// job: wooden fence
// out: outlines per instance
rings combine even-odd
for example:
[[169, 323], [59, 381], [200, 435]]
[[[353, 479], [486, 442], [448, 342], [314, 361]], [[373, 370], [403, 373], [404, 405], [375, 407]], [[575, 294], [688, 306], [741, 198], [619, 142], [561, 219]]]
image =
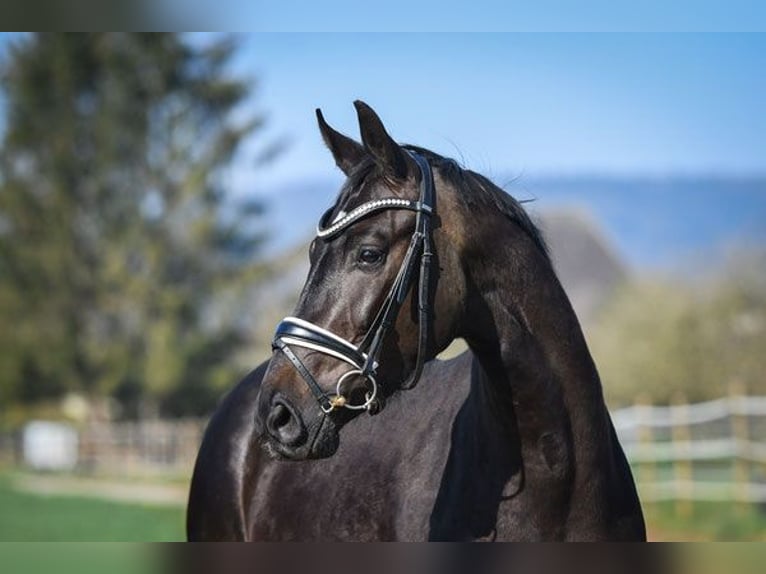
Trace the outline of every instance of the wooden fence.
[[157, 420], [133, 422], [94, 424], [88, 426], [79, 433], [79, 470], [94, 474], [145, 475], [167, 475], [190, 476], [205, 427], [205, 422], [197, 419]]
[[766, 503], [766, 396], [746, 396], [738, 386], [732, 385], [729, 396], [707, 402], [689, 404], [679, 395], [671, 406], [653, 406], [640, 401], [632, 407], [614, 411], [612, 417], [622, 444], [634, 470], [642, 502], [676, 501], [680, 512], [687, 512], [690, 501], [727, 501], [744, 503]]
[[[133, 422], [92, 422], [76, 429], [75, 460], [70, 470], [78, 474], [118, 477], [190, 477], [206, 423], [200, 419], [184, 419], [180, 420], [148, 420]], [[24, 429], [11, 435], [0, 436], [0, 463], [30, 467], [29, 453], [25, 452]], [[58, 448], [58, 440], [49, 445], [39, 443], [39, 439], [35, 444], [38, 459], [45, 457], [46, 445], [49, 450]]]
[[[727, 501], [743, 503], [766, 503], [766, 396], [747, 396], [733, 385], [729, 396], [703, 403], [688, 404], [679, 396], [672, 406], [653, 406], [644, 402], [611, 413], [616, 429], [634, 471], [642, 501], [646, 503], [675, 500], [683, 512], [688, 501]], [[78, 430], [77, 473], [128, 476], [167, 475], [190, 476], [205, 425], [202, 419], [91, 424]], [[9, 461], [14, 450], [19, 463], [19, 440], [0, 436], [0, 460]]]

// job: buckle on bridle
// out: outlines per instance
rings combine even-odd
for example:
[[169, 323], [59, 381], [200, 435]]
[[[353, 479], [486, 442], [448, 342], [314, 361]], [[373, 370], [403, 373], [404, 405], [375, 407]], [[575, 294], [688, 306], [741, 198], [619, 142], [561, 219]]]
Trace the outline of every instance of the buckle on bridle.
[[[369, 373], [365, 374], [361, 369], [352, 369], [342, 375], [338, 380], [336, 384], [336, 394], [328, 399], [328, 406], [320, 405], [323, 412], [328, 414], [339, 408], [346, 408], [352, 410], [365, 410], [370, 411], [377, 399], [378, 389], [377, 382], [373, 375]], [[371, 383], [372, 388], [365, 392], [365, 403], [358, 405], [354, 405], [350, 403], [343, 391], [343, 384], [351, 376], [361, 376]]]

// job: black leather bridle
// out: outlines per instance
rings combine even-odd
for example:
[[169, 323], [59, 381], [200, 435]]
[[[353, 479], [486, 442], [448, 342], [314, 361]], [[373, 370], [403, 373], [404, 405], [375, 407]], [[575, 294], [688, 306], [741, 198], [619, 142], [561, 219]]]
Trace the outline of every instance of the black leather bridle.
[[[376, 379], [378, 360], [386, 335], [395, 323], [404, 300], [412, 285], [419, 256], [420, 266], [418, 293], [418, 312], [419, 328], [418, 351], [414, 372], [400, 387], [405, 390], [413, 388], [420, 378], [427, 351], [430, 311], [431, 221], [435, 206], [435, 194], [432, 171], [427, 159], [414, 151], [406, 150], [418, 166], [421, 178], [419, 200], [415, 201], [397, 198], [381, 198], [364, 203], [346, 214], [341, 213], [331, 224], [332, 207], [321, 217], [317, 230], [317, 237], [323, 239], [333, 238], [358, 221], [378, 212], [393, 209], [411, 210], [416, 213], [415, 229], [398, 273], [382, 305], [363, 340], [356, 345], [312, 323], [296, 317], [286, 317], [278, 324], [272, 343], [272, 348], [281, 351], [305, 381], [317, 400], [323, 412], [329, 413], [338, 408], [372, 411], [377, 403], [378, 385]], [[337, 379], [335, 395], [329, 396], [323, 391], [311, 373], [292, 349], [291, 345], [317, 351], [345, 362], [354, 367]], [[351, 376], [362, 376], [370, 385], [363, 404], [352, 405], [343, 394], [343, 383]]]

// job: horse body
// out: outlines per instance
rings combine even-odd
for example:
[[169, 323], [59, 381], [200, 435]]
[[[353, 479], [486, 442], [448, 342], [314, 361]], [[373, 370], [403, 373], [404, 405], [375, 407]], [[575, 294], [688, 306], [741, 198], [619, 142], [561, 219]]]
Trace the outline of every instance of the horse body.
[[[329, 458], [298, 463], [269, 461], [270, 468], [260, 477], [249, 508], [250, 536], [257, 540], [423, 540], [428, 538], [429, 520], [449, 451], [450, 425], [466, 396], [468, 376], [450, 392], [439, 394], [418, 386], [411, 394], [395, 396], [380, 417], [361, 417], [343, 440], [336, 454]], [[431, 362], [427, 368], [429, 377], [453, 376], [464, 370], [470, 361], [467, 356], [448, 362]]]
[[[558, 492], [573, 493], [574, 475], [592, 475], [595, 469], [577, 469], [572, 455], [555, 454], [567, 464], [544, 488], [534, 489], [536, 477], [530, 461], [551, 459], [550, 446], [545, 442], [522, 449], [517, 440], [510, 439], [486, 417], [488, 397], [482, 383], [486, 376], [474, 354], [470, 350], [449, 361], [434, 360], [425, 365], [424, 383], [407, 393], [394, 396], [381, 416], [359, 418], [344, 436], [337, 453], [331, 458], [298, 462], [274, 460], [260, 447], [253, 426], [258, 390], [266, 365], [257, 368], [232, 391], [209, 426], [195, 470], [188, 515], [189, 540], [313, 541], [526, 540], [576, 539], [627, 540], [644, 538], [644, 527], [630, 472], [619, 444], [612, 434], [610, 456], [603, 462], [612, 469], [609, 500], [617, 502], [603, 522], [594, 525], [591, 518], [572, 515], [546, 521], [540, 514], [541, 505], [568, 508], [557, 499]], [[594, 488], [596, 499], [605, 498]]]
[[[363, 417], [356, 422], [333, 457], [299, 462], [274, 460], [260, 446], [251, 426], [257, 409], [255, 400], [264, 370], [256, 369], [233, 390], [209, 425], [196, 465], [189, 507], [188, 533], [191, 540], [229, 539], [266, 540], [422, 540], [428, 538], [429, 516], [434, 505], [448, 454], [451, 423], [468, 394], [470, 354], [464, 353], [461, 357], [448, 361], [432, 361], [425, 366], [425, 377], [439, 379], [464, 374], [448, 392], [434, 393], [422, 384], [406, 395], [393, 397], [386, 411], [377, 417]], [[229, 475], [209, 469], [222, 467], [232, 470]], [[406, 427], [407, 433], [397, 432]]]
[[[575, 315], [553, 269], [541, 238], [518, 204], [482, 178], [422, 149], [434, 169], [438, 216], [434, 232], [437, 278], [433, 293], [435, 323], [429, 325], [431, 358], [457, 336], [466, 339], [470, 350], [454, 360], [427, 362], [417, 388], [397, 393], [396, 382], [407, 380], [421, 354], [415, 342], [423, 301], [407, 301], [386, 344], [376, 375], [382, 378], [386, 408], [375, 417], [321, 409], [293, 369], [340, 375], [336, 363], [314, 351], [291, 365], [279, 354], [242, 381], [224, 402], [208, 428], [195, 468], [188, 514], [189, 539], [320, 540], [645, 540], [644, 522], [632, 477], [604, 403], [600, 381]], [[381, 245], [391, 259], [402, 260], [407, 242], [406, 215], [379, 216], [339, 240], [319, 245], [297, 312], [338, 332], [363, 333], [386, 289], [370, 288], [371, 276], [397, 274], [391, 262], [348, 266], [348, 253]], [[319, 122], [339, 166], [359, 179], [342, 196], [347, 203], [360, 202], [358, 195], [412, 183], [405, 154], [388, 136], [374, 113], [361, 103], [359, 111], [365, 149]], [[381, 183], [358, 177], [369, 153], [384, 176]], [[342, 285], [357, 309], [339, 301], [336, 285]]]

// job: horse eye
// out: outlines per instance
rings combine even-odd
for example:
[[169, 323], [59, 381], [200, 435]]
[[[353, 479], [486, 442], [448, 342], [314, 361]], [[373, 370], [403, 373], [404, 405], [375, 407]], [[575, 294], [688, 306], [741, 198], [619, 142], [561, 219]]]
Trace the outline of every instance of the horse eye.
[[368, 266], [374, 265], [380, 263], [384, 258], [385, 254], [382, 250], [370, 247], [362, 247], [359, 252], [357, 259], [360, 264]]

